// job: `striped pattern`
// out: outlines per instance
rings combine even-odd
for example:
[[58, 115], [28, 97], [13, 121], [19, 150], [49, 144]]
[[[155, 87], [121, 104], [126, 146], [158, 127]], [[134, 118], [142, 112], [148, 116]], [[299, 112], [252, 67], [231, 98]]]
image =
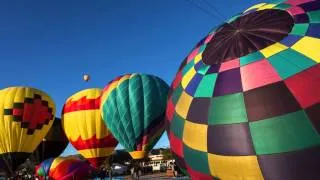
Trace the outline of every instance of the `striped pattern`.
[[254, 12], [273, 9], [287, 12], [294, 21], [292, 29], [283, 39], [257, 51], [237, 58], [210, 65], [203, 62], [204, 54], [211, 54], [206, 52], [219, 29], [213, 31], [199, 43], [181, 65], [172, 84], [168, 99], [166, 113], [167, 131], [172, 151], [180, 167], [187, 170], [193, 179], [211, 179], [215, 177], [221, 179], [320, 179], [320, 174], [318, 168], [320, 164], [320, 122], [319, 118], [320, 114], [320, 64], [320, 1], [306, 0], [281, 0], [276, 3], [265, 3], [259, 4], [232, 18], [229, 22], [233, 22], [238, 18]]
[[108, 130], [101, 117], [99, 108], [101, 89], [87, 89], [79, 92], [71, 96], [66, 102], [63, 109], [62, 116], [62, 122], [64, 130], [70, 142], [78, 151], [82, 155], [95, 167], [99, 167], [103, 161], [108, 156], [113, 152], [113, 150], [118, 143], [109, 130]]
[[47, 177], [45, 178], [56, 179], [87, 179], [90, 174], [91, 171], [93, 171], [92, 167], [86, 162], [71, 156], [67, 157], [60, 157], [48, 159], [43, 162], [36, 167], [36, 175], [42, 178]]

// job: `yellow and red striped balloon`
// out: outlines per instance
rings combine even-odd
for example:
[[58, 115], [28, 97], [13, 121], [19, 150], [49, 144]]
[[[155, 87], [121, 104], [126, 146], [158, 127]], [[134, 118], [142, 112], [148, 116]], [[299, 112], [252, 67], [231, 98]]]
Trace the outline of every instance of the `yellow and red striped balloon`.
[[71, 144], [77, 149], [79, 153], [83, 156], [95, 167], [99, 167], [104, 160], [111, 154], [118, 143], [111, 133], [107, 128], [103, 121], [99, 110], [101, 89], [95, 88], [83, 90], [69, 97], [64, 105], [62, 115], [62, 124], [65, 132]]

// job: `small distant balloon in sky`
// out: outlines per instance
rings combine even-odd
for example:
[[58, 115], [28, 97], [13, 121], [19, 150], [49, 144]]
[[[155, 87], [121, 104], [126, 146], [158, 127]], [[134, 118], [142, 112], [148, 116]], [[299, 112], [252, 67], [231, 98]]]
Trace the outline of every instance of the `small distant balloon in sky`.
[[87, 82], [91, 79], [90, 78], [89, 74], [84, 74], [83, 76], [83, 80], [86, 82]]

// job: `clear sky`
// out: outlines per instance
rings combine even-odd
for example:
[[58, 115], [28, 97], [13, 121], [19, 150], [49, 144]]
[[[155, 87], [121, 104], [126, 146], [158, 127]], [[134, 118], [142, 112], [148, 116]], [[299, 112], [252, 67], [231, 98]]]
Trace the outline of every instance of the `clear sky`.
[[[79, 91], [86, 88], [97, 87], [102, 88], [111, 80], [121, 74], [137, 72], [157, 75], [170, 84], [174, 77], [179, 65], [196, 43], [202, 38], [214, 27], [233, 15], [244, 10], [250, 6], [261, 2], [261, 0], [120, 0], [96, 0], [92, 1], [86, 0], [34, 0], [28, 1], [6, 0], [0, 2], [0, 59], [2, 67], [0, 73], [0, 88], [11, 86], [31, 86], [45, 91], [54, 99], [57, 109], [57, 116], [60, 117], [61, 109], [66, 98]], [[155, 147], [169, 146], [167, 138], [165, 134]], [[92, 79], [86, 84], [82, 79], [82, 73], [89, 73]], [[69, 146], [63, 155], [76, 152]]]

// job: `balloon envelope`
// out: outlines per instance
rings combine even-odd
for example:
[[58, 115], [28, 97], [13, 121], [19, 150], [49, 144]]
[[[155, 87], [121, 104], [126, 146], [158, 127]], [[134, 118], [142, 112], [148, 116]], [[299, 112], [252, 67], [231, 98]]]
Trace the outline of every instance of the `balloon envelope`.
[[11, 172], [32, 153], [46, 135], [53, 123], [55, 112], [55, 105], [53, 101], [46, 93], [36, 89], [27, 87], [10, 87], [0, 91], [0, 168]]
[[62, 121], [64, 130], [71, 144], [77, 149], [79, 153], [83, 156], [95, 167], [99, 167], [104, 160], [111, 154], [118, 143], [109, 130], [108, 130], [101, 117], [99, 106], [101, 90], [96, 88], [83, 90], [71, 96], [66, 102], [63, 108], [62, 117]]
[[169, 87], [165, 82], [156, 76], [141, 74], [130, 74], [122, 76], [115, 79], [106, 86], [101, 97], [101, 106], [100, 106], [102, 115], [105, 122], [115, 137], [126, 149], [134, 159], [140, 159], [144, 157], [148, 151], [152, 149], [164, 131], [164, 116], [166, 104], [166, 100]]
[[87, 82], [88, 81], [90, 80], [90, 76], [88, 74], [84, 74], [83, 76], [83, 80]]
[[166, 117], [168, 126], [167, 130], [172, 151], [180, 167], [186, 169], [193, 179], [210, 179], [214, 177], [221, 179], [319, 179], [320, 153], [319, 119], [320, 115], [320, 55], [319, 51], [320, 43], [320, 10], [320, 1], [304, 0], [298, 1], [290, 0], [267, 4], [261, 3], [232, 18], [226, 23], [215, 29], [199, 42], [181, 65], [172, 84], [168, 100]]
[[36, 176], [43, 177], [49, 177], [49, 179], [59, 180], [63, 180], [84, 179], [88, 179], [89, 176], [92, 170], [92, 167], [85, 161], [84, 161], [72, 156], [68, 157], [58, 157], [53, 159], [53, 158], [46, 160], [39, 165], [36, 169]]

